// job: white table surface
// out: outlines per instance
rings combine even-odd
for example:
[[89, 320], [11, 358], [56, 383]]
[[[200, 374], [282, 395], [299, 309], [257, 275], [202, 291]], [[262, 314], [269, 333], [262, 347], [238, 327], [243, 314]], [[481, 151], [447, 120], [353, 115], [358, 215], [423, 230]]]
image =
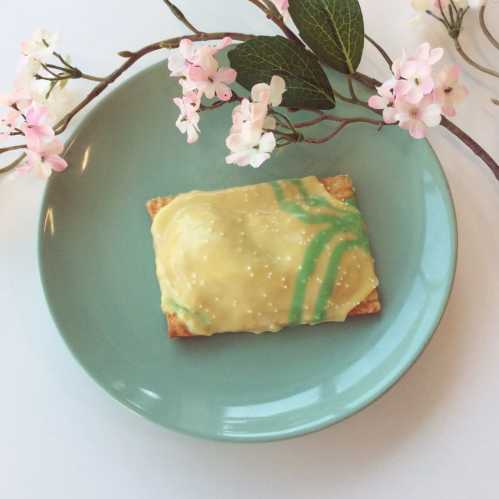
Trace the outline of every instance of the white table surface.
[[[389, 393], [367, 409], [335, 427], [298, 439], [270, 444], [236, 445], [198, 440], [163, 429], [130, 412], [106, 395], [73, 360], [57, 331], [44, 300], [38, 274], [36, 251], [37, 216], [44, 184], [35, 178], [0, 179], [0, 499], [161, 498], [198, 499], [255, 498], [430, 499], [499, 498], [499, 226], [499, 186], [482, 164], [443, 130], [432, 131], [430, 139], [445, 167], [455, 200], [459, 222], [459, 263], [454, 290], [442, 324], [420, 361]], [[114, 54], [121, 49], [134, 49], [167, 36], [186, 32], [159, 1], [87, 0], [80, 2], [61, 0], [2, 0], [0, 89], [9, 89], [18, 55], [19, 42], [39, 26], [60, 31], [67, 53], [90, 72], [105, 74], [120, 61]], [[368, 31], [396, 55], [403, 45], [412, 48], [425, 38], [449, 48], [450, 44], [434, 23], [410, 24], [409, 0], [363, 0]], [[461, 108], [458, 121], [499, 159], [499, 110], [486, 102], [494, 90], [499, 98], [499, 82], [466, 69], [465, 79], [473, 94]], [[231, 29], [235, 31], [274, 32], [257, 10], [243, 0], [179, 0], [180, 4], [204, 30]], [[499, 59], [478, 34], [475, 22], [468, 22], [469, 34], [464, 40], [470, 51], [497, 67]], [[383, 64], [372, 54], [366, 69], [382, 76]], [[490, 17], [495, 32], [499, 35], [499, 3], [495, 0]], [[159, 59], [156, 55], [140, 64], [137, 69]], [[456, 57], [449, 51], [448, 61]]]

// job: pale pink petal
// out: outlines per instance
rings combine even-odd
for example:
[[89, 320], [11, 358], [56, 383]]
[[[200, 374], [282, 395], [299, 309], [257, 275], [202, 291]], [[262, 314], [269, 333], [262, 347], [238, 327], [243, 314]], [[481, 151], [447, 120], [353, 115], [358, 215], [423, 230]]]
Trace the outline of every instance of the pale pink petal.
[[219, 83], [214, 87], [216, 88], [215, 92], [218, 98], [223, 101], [228, 101], [230, 100], [232, 96], [232, 92], [230, 88], [231, 87], [229, 87], [223, 83]]
[[21, 130], [24, 132], [28, 149], [35, 151], [40, 150], [41, 148], [42, 137], [38, 134], [36, 130], [22, 125]]
[[453, 98], [454, 102], [458, 103], [463, 101], [469, 94], [469, 92], [467, 88], [461, 85], [458, 86], [453, 89]]
[[251, 98], [253, 102], [258, 103], [265, 103], [266, 106], [270, 100], [270, 86], [265, 83], [260, 83], [254, 85], [251, 90]]
[[434, 87], [434, 82], [430, 75], [429, 77], [427, 77], [422, 80], [420, 85], [422, 93], [425, 95], [431, 93]]
[[271, 105], [275, 107], [279, 106], [282, 102], [282, 97], [286, 90], [286, 83], [284, 79], [278, 75], [274, 75], [271, 80], [270, 85], [270, 101]]
[[226, 157], [226, 164], [235, 164], [241, 167], [249, 165], [253, 155], [253, 151], [248, 149], [248, 150], [233, 153], [227, 156]]
[[397, 110], [393, 107], [388, 107], [384, 109], [383, 114], [383, 118], [385, 123], [389, 124], [396, 123], [397, 121]]
[[217, 72], [213, 77], [214, 81], [224, 83], [229, 85], [233, 83], [236, 79], [237, 75], [237, 73], [234, 69], [230, 68], [220, 68]]
[[212, 75], [206, 71], [206, 70], [199, 66], [194, 66], [192, 65], [187, 68], [186, 74], [187, 78], [195, 82], [204, 81], [208, 80], [208, 78]]
[[228, 136], [226, 140], [226, 145], [229, 150], [233, 151], [237, 151], [246, 146], [246, 142], [243, 138], [243, 135], [240, 133], [236, 133]]
[[53, 139], [53, 140], [44, 146], [43, 151], [46, 156], [56, 156], [60, 155], [63, 151], [64, 149], [64, 145], [62, 141], [56, 138]]
[[50, 165], [51, 169], [57, 172], [61, 172], [65, 170], [67, 168], [68, 164], [62, 157], [58, 156], [51, 156], [47, 158], [46, 162]]
[[431, 66], [435, 64], [441, 60], [444, 54], [444, 49], [442, 48], [434, 48], [436, 49], [432, 49], [429, 55], [428, 62]]
[[179, 52], [183, 57], [183, 58], [191, 63], [195, 53], [195, 47], [193, 43], [190, 39], [182, 39], [179, 45]]
[[368, 103], [369, 106], [374, 109], [385, 109], [388, 103], [386, 98], [376, 95], [374, 95], [369, 98]]
[[408, 102], [412, 104], [417, 104], [423, 99], [424, 95], [422, 89], [419, 87], [413, 87], [404, 97], [407, 101]]
[[395, 95], [398, 96], [403, 96], [405, 95], [411, 90], [412, 86], [410, 82], [406, 80], [398, 80], [394, 88]]
[[199, 134], [197, 130], [194, 126], [189, 126], [187, 129], [187, 143], [190, 144], [194, 143], [198, 140], [199, 136]]
[[414, 75], [416, 75], [420, 69], [420, 63], [416, 60], [409, 60], [403, 64], [400, 71], [403, 78], [410, 79], [414, 77]]
[[410, 134], [413, 138], [418, 139], [423, 139], [426, 135], [426, 129], [425, 125], [421, 122], [417, 120], [414, 120], [410, 122], [409, 131]]
[[444, 104], [442, 107], [442, 113], [446, 116], [450, 118], [455, 117], [457, 113], [456, 114], [456, 110], [452, 104]]
[[214, 50], [217, 52], [222, 50], [227, 47], [233, 43], [233, 39], [230, 37], [225, 37], [215, 46]]
[[250, 165], [254, 168], [259, 168], [264, 162], [270, 158], [270, 154], [262, 152], [255, 152], [251, 157], [250, 161]]
[[270, 153], [274, 150], [276, 146], [276, 142], [274, 134], [272, 132], [268, 132], [264, 134], [263, 134], [260, 140], [259, 148], [260, 152]]
[[416, 59], [423, 60], [427, 60], [430, 56], [431, 47], [429, 43], [425, 42], [425, 43], [421, 44], [416, 51], [416, 56], [415, 54]]
[[442, 110], [439, 104], [434, 103], [429, 105], [423, 109], [422, 114], [422, 120], [427, 127], [435, 127], [441, 123], [441, 116]]

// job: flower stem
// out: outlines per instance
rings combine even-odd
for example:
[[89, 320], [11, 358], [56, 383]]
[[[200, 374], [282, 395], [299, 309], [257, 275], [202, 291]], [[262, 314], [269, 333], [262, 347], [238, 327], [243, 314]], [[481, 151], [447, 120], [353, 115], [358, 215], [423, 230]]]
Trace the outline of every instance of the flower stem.
[[82, 78], [91, 81], [98, 82], [102, 82], [106, 81], [107, 78], [105, 77], [98, 77], [94, 76], [84, 73], [80, 73], [80, 78]]
[[260, 0], [247, 0], [253, 4], [263, 12], [267, 17], [270, 20], [279, 27], [288, 38], [304, 47], [304, 43], [300, 39], [285, 23], [281, 15], [277, 15], [260, 2]]
[[476, 69], [480, 71], [496, 78], [499, 78], [499, 72], [492, 69], [484, 66], [473, 60], [464, 50], [457, 37], [454, 40], [456, 50], [463, 59], [469, 64]]
[[499, 50], [499, 42], [490, 31], [486, 23], [485, 15], [486, 9], [487, 4], [485, 4], [480, 8], [479, 15], [480, 25], [483, 32], [489, 41], [493, 46]]
[[21, 144], [19, 145], [9, 146], [1, 148], [0, 149], [0, 154], [16, 150], [25, 149], [27, 146], [25, 144]]
[[191, 31], [195, 34], [200, 34], [201, 32], [190, 22], [179, 8], [169, 0], [162, 0], [170, 10], [175, 17], [180, 21]]
[[365, 34], [364, 36], [366, 40], [367, 40], [373, 45], [383, 58], [387, 64], [390, 70], [391, 70], [393, 63], [393, 62], [389, 55], [380, 44], [379, 44], [372, 38], [369, 35]]
[[7, 166], [0, 169], [0, 175], [5, 174], [11, 171], [17, 166], [21, 163], [22, 160], [26, 157], [26, 153], [23, 153], [15, 160]]
[[445, 117], [443, 117], [442, 120], [441, 125], [458, 138], [491, 169], [496, 179], [499, 180], [499, 164], [494, 160], [490, 154], [486, 151], [470, 136], [455, 124]]

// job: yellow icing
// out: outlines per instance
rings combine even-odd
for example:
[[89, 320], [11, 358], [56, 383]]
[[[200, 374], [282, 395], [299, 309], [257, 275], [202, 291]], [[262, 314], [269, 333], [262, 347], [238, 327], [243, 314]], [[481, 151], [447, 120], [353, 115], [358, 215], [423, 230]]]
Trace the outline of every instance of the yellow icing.
[[[360, 213], [354, 206], [331, 197], [315, 176], [302, 179], [234, 188], [215, 192], [193, 192], [179, 195], [155, 216], [152, 231], [156, 255], [156, 268], [162, 295], [162, 310], [166, 313], [176, 313], [194, 335], [205, 335], [233, 331], [255, 332], [276, 331], [293, 322], [305, 324], [327, 321], [344, 321], [349, 312], [369, 295], [378, 285]], [[332, 280], [331, 290], [327, 289], [328, 268]], [[335, 266], [334, 251], [338, 257]]]

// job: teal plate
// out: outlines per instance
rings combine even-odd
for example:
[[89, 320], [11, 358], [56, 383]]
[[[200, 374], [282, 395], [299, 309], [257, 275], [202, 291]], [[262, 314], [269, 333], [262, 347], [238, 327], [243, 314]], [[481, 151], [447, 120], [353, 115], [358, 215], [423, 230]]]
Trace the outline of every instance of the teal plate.
[[[165, 427], [207, 438], [240, 441], [263, 441], [286, 438], [321, 429], [362, 409], [392, 386], [417, 358], [437, 327], [450, 294], [456, 263], [456, 223], [451, 196], [439, 163], [427, 141], [416, 141], [394, 126], [379, 132], [371, 125], [350, 126], [334, 141], [322, 146], [291, 146], [281, 150], [259, 170], [224, 165], [224, 140], [230, 125], [230, 106], [202, 114], [202, 140], [189, 147], [174, 126], [177, 110], [170, 99], [179, 93], [179, 86], [167, 76], [165, 65], [157, 65], [132, 78], [103, 100], [83, 122], [68, 145], [67, 156], [70, 166], [66, 173], [53, 175], [47, 186], [41, 214], [39, 246], [41, 276], [49, 306], [64, 340], [83, 367], [103, 388], [124, 405]], [[150, 224], [144, 205], [149, 198], [199, 189], [210, 190], [306, 175], [329, 176], [341, 173], [351, 174], [357, 187], [360, 207], [367, 221], [381, 285], [383, 311], [379, 316], [352, 319], [343, 324], [291, 328], [275, 335], [228, 334], [187, 341], [167, 339], [154, 266]]]

